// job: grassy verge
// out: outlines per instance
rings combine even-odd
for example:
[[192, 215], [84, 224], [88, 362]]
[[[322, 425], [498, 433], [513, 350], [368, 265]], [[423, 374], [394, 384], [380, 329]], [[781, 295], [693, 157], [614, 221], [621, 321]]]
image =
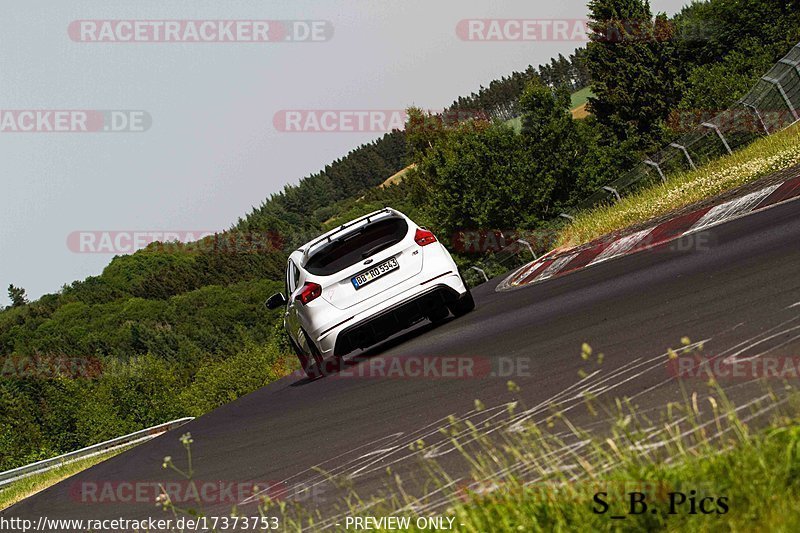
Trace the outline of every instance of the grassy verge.
[[[527, 418], [512, 434], [490, 440], [468, 421], [446, 430], [453, 445], [473, 467], [472, 482], [450, 492], [448, 504], [436, 512], [416, 514], [413, 510], [423, 508], [429, 500], [406, 497], [389, 506], [367, 500], [351, 507], [352, 514], [412, 516], [412, 525], [418, 515], [437, 514], [454, 518], [458, 531], [799, 531], [800, 525], [800, 425], [797, 392], [778, 397], [764, 384], [762, 400], [746, 406], [735, 407], [718, 384], [709, 379], [707, 392], [698, 393], [680, 384], [682, 400], [667, 405], [660, 419], [642, 414], [629, 399], [619, 398], [604, 407], [588, 392], [583, 398], [590, 411], [608, 417], [608, 427], [590, 432], [576, 428], [556, 406], [538, 424]], [[431, 461], [424, 464], [430, 486], [440, 489], [454, 481]], [[700, 352], [685, 340], [683, 348], [668, 353], [665, 360], [691, 356]], [[593, 358], [590, 348], [584, 347], [583, 359], [602, 365], [602, 356]], [[641, 493], [647, 506], [631, 505], [631, 493]], [[757, 424], [764, 426], [766, 413], [772, 418], [766, 429], [754, 430]], [[594, 498], [601, 493], [600, 499], [608, 504], [607, 508]], [[511, 413], [510, 420], [522, 420]], [[479, 446], [467, 446], [469, 439]]]
[[[799, 531], [800, 522], [800, 395], [782, 381], [774, 391], [769, 382], [753, 383], [753, 400], [736, 407], [716, 381], [699, 379], [691, 386], [678, 379], [679, 398], [656, 411], [643, 411], [628, 398], [599, 401], [588, 386], [581, 395], [581, 401], [598, 422], [590, 431], [572, 425], [562, 405], [527, 410], [520, 400], [499, 407], [508, 413], [503, 419], [493, 409], [486, 412], [493, 425], [469, 418], [454, 420], [440, 430], [443, 439], [411, 444], [408, 451], [424, 452], [450, 448], [472, 467], [468, 480], [453, 477], [433, 459], [418, 453], [419, 468], [412, 478], [401, 479], [388, 468], [385, 489], [364, 496], [351, 489], [334, 530], [345, 530], [345, 517], [406, 517], [411, 524], [406, 531], [431, 530], [414, 526], [418, 518], [435, 516], [453, 519], [454, 531]], [[259, 509], [263, 516], [284, 515], [287, 530], [313, 529], [325, 522], [312, 506], [265, 500]], [[663, 364], [682, 357], [697, 357], [704, 348], [684, 338], [682, 346], [664, 355]], [[582, 358], [588, 366], [580, 372], [581, 379], [588, 379], [603, 359], [584, 344]], [[631, 493], [642, 494], [648, 509], [639, 504], [631, 508]], [[412, 496], [411, 486], [423, 487], [423, 496]], [[476, 413], [487, 409], [476, 400]], [[521, 392], [509, 381], [509, 392]], [[353, 486], [345, 478], [341, 486]]]
[[[509, 531], [800, 531], [800, 393], [786, 382], [753, 382], [747, 403], [735, 406], [721, 385], [698, 371], [691, 382], [676, 379], [677, 399], [656, 410], [642, 410], [631, 398], [600, 398], [593, 393], [592, 376], [598, 374], [604, 358], [584, 344], [576, 399], [594, 419], [590, 430], [575, 426], [567, 416], [577, 404], [526, 408], [514, 383], [508, 382], [509, 392], [517, 397], [514, 401], [489, 409], [476, 399], [473, 413], [462, 419], [451, 418], [428, 443], [418, 440], [407, 447], [419, 463], [414, 476], [402, 479], [387, 466], [384, 488], [363, 496], [353, 489], [352, 478], [323, 475], [329, 482], [349, 490], [345, 497], [337, 496], [340, 514], [333, 518], [321, 516], [312, 502], [262, 499], [257, 513], [264, 517], [282, 516], [281, 525], [287, 531], [314, 530], [327, 523], [335, 530], [347, 530], [348, 517], [394, 517], [408, 520], [403, 527], [373, 525], [368, 529], [380, 531], [431, 531], [429, 517], [447, 520], [448, 530], [472, 532]], [[704, 346], [683, 338], [680, 346], [649, 362], [682, 367], [680, 358], [701, 358]], [[455, 478], [435, 459], [443, 449], [449, 449], [471, 467], [466, 478]], [[190, 480], [194, 474], [191, 451], [192, 435], [184, 434], [180, 439], [187, 452], [186, 466], [178, 468], [168, 457], [163, 464]], [[181, 508], [164, 492], [157, 502], [167, 513], [203, 516], [203, 508]], [[234, 507], [231, 516], [241, 516]]]
[[79, 472], [106, 460], [126, 450], [126, 447], [112, 452], [73, 462], [52, 470], [27, 477], [14, 482], [0, 489], [0, 510], [2, 510]]
[[[465, 531], [485, 531], [496, 529], [535, 531], [614, 531], [622, 529], [629, 531], [800, 531], [800, 481], [797, 476], [799, 467], [800, 429], [796, 420], [785, 420], [756, 435], [743, 440], [730, 450], [720, 453], [715, 449], [707, 449], [697, 455], [686, 454], [673, 464], [646, 463], [639, 465], [629, 462], [604, 475], [602, 479], [569, 485], [524, 485], [518, 481], [495, 493], [473, 496], [469, 502], [453, 506], [449, 511]], [[630, 514], [630, 492], [640, 492], [646, 495], [647, 510], [637, 504], [637, 514]], [[593, 511], [603, 509], [594, 499], [594, 494], [601, 491], [608, 494], [603, 498], [611, 507], [601, 515]], [[706, 501], [702, 510], [698, 503], [705, 498], [714, 498]], [[611, 515], [626, 517], [612, 520]], [[695, 491], [693, 505], [690, 491]], [[685, 500], [675, 493], [686, 495]]]
[[667, 182], [644, 189], [624, 198], [616, 204], [603, 206], [580, 213], [575, 217], [575, 221], [561, 232], [557, 241], [558, 246], [574, 246], [586, 243], [599, 237], [660, 216], [751, 182], [774, 172], [786, 169], [800, 162], [800, 125], [795, 125], [787, 130], [759, 140], [732, 155], [718, 159], [696, 170], [676, 174], [669, 177]]

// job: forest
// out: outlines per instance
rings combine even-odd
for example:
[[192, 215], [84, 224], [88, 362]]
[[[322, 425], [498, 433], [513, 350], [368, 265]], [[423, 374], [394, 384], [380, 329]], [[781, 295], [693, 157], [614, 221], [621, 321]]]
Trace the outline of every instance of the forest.
[[[114, 257], [101, 274], [67, 284], [58, 292], [29, 302], [22, 287], [9, 286], [11, 305], [0, 313], [0, 471], [183, 416], [198, 416], [292, 372], [298, 366], [281, 329], [279, 314], [267, 312], [262, 304], [269, 295], [282, 289], [284, 262], [289, 251], [337, 222], [390, 204], [443, 236], [478, 228], [533, 230], [550, 228], [559, 212], [579, 204], [590, 192], [632, 166], [646, 154], [677, 135], [670, 117], [675, 111], [724, 110], [744, 94], [767, 69], [800, 40], [800, 1], [720, 0], [693, 3], [674, 16], [654, 13], [646, 0], [591, 0], [588, 4], [592, 32], [588, 46], [546, 64], [514, 72], [454, 101], [448, 111], [483, 111], [482, 116], [448, 123], [421, 109], [409, 109], [409, 121], [422, 126], [391, 132], [358, 148], [257, 204], [220, 236], [244, 244], [261, 235], [280, 235], [271, 246], [232, 246], [152, 245], [136, 253]], [[570, 94], [587, 86], [592, 90], [587, 119], [575, 120], [570, 113]], [[400, 183], [379, 188], [386, 179], [413, 164]], [[611, 25], [622, 38], [606, 40]], [[632, 26], [618, 21], [641, 21]], [[518, 117], [519, 129], [509, 122]]]

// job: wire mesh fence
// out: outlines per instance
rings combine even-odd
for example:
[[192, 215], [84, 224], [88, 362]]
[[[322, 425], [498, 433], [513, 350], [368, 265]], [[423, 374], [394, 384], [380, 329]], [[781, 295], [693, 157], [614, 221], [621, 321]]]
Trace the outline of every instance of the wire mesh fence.
[[[672, 174], [692, 170], [723, 156], [728, 155], [760, 138], [779, 132], [800, 120], [800, 42], [762, 77], [745, 96], [725, 111], [716, 113], [701, 111], [679, 113], [673, 116], [672, 129], [687, 130], [682, 136], [613, 181], [600, 188], [578, 204], [573, 212], [587, 209], [619, 199], [624, 195], [646, 186], [665, 181]], [[482, 283], [486, 272], [491, 277], [526, 263], [533, 251], [516, 242], [468, 267], [467, 279], [474, 285]], [[562, 213], [562, 219], [571, 219], [571, 213]]]
[[700, 111], [679, 114], [679, 120], [671, 125], [680, 129], [684, 123], [696, 123], [688, 132], [604, 187], [595, 192], [578, 205], [576, 209], [585, 209], [613, 199], [615, 194], [625, 194], [643, 186], [666, 180], [670, 174], [694, 169], [722, 156], [730, 154], [760, 138], [784, 129], [800, 119], [800, 42], [765, 75], [756, 84], [751, 91], [727, 110], [707, 117], [708, 112]]

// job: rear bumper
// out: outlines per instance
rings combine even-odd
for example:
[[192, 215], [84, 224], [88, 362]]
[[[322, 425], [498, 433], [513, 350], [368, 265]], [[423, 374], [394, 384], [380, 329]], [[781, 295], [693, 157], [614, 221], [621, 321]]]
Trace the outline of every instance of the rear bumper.
[[395, 304], [380, 312], [353, 324], [348, 324], [337, 334], [333, 351], [338, 356], [343, 356], [357, 349], [372, 346], [410, 327], [426, 317], [432, 308], [454, 302], [462, 295], [453, 288], [446, 284], [438, 284], [421, 292], [410, 298]]
[[318, 329], [311, 328], [307, 329], [324, 358], [334, 354], [342, 356], [358, 348], [365, 348], [409, 327], [425, 315], [425, 311], [429, 312], [431, 306], [454, 301], [468, 291], [457, 271], [453, 270], [447, 273], [419, 283], [397, 295], [387, 299], [379, 305], [350, 316], [343, 316], [337, 325], [329, 324]]

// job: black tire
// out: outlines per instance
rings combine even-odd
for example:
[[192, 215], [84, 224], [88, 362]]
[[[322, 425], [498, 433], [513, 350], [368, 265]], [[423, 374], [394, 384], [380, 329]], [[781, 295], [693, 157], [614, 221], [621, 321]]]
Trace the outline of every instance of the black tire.
[[450, 311], [446, 305], [442, 305], [435, 308], [429, 313], [427, 318], [434, 324], [438, 324], [450, 316]]
[[454, 302], [448, 305], [450, 310], [456, 318], [460, 317], [472, 311], [475, 307], [475, 303], [471, 293], [467, 288], [467, 292]]
[[289, 335], [289, 340], [290, 344], [296, 355], [300, 363], [302, 369], [310, 379], [312, 376], [310, 372], [313, 366], [310, 362], [310, 359]]
[[299, 347], [290, 336], [290, 343], [294, 349], [303, 370], [310, 379], [315, 379], [322, 376], [324, 365], [324, 361], [317, 347], [311, 340], [307, 334], [303, 331], [306, 342], [312, 354], [307, 354]]

